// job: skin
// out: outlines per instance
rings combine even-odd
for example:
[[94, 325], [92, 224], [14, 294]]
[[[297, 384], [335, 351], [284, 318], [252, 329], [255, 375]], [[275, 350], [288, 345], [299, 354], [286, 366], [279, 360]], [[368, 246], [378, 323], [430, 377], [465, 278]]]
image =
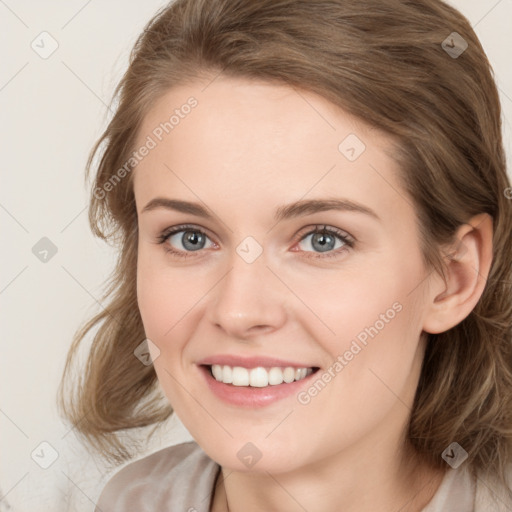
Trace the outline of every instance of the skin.
[[[486, 215], [476, 217], [458, 230], [461, 258], [447, 263], [448, 282], [422, 265], [415, 209], [400, 185], [391, 140], [318, 96], [285, 86], [241, 79], [219, 77], [213, 81], [199, 81], [171, 89], [149, 110], [139, 133], [139, 144], [192, 95], [199, 103], [136, 167], [133, 178], [139, 225], [138, 268], [138, 302], [147, 337], [155, 344], [154, 365], [160, 385], [181, 420], [205, 452], [223, 467], [210, 510], [251, 511], [264, 510], [381, 511], [419, 511], [431, 500], [443, 477], [443, 471], [431, 469], [412, 457], [408, 463], [403, 457], [410, 452], [405, 435], [425, 349], [425, 332], [441, 332], [455, 325], [468, 315], [481, 295], [491, 260], [492, 222]], [[224, 403], [208, 389], [196, 363], [213, 354], [262, 355], [303, 362], [326, 371], [365, 327], [371, 326], [397, 301], [403, 309], [305, 406], [294, 395], [263, 408], [238, 407]], [[275, 222], [273, 215], [277, 207], [300, 199], [346, 198], [372, 209], [380, 219], [354, 211], [324, 211]], [[180, 234], [162, 244], [155, 243], [164, 229], [186, 223], [203, 230], [208, 236], [205, 247], [183, 259], [164, 251], [166, 246], [185, 253]], [[142, 211], [155, 196], [197, 202], [211, 211], [212, 219], [162, 208]], [[341, 229], [355, 240], [353, 248], [339, 241], [331, 252], [320, 252], [309, 234], [317, 226]], [[367, 146], [364, 152], [352, 163], [338, 149], [339, 143], [353, 133]], [[253, 263], [246, 263], [235, 250], [247, 236], [252, 236], [264, 251]], [[236, 454], [249, 441], [263, 456], [250, 470]]]

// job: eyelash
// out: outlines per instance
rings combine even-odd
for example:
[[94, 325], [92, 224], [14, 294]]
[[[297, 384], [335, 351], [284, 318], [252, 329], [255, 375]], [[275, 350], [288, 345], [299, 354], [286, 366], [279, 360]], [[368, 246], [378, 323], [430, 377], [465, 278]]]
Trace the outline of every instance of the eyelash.
[[[309, 251], [301, 251], [307, 254], [305, 257], [315, 259], [321, 258], [322, 259], [336, 257], [354, 247], [355, 241], [352, 237], [341, 231], [335, 228], [329, 228], [325, 225], [316, 225], [313, 229], [298, 237], [294, 244], [300, 242], [308, 236], [317, 233], [321, 233], [331, 235], [343, 242], [344, 246], [336, 250], [328, 251], [324, 253], [316, 253]], [[174, 234], [184, 231], [190, 231], [199, 233], [205, 237], [209, 238], [207, 234], [202, 230], [192, 225], [180, 225], [164, 230], [157, 238], [157, 243], [163, 245]], [[169, 245], [163, 247], [166, 252], [183, 259], [193, 256], [194, 251], [180, 251], [176, 250]], [[200, 250], [196, 252], [202, 252]]]

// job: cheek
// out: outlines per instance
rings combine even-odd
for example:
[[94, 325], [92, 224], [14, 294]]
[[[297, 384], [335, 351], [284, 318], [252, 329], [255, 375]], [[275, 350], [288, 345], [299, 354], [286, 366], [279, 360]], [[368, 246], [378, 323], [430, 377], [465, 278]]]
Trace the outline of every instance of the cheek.
[[313, 287], [311, 278], [305, 278], [301, 281], [295, 278], [294, 290], [311, 312], [315, 313], [316, 319], [309, 315], [313, 319], [308, 323], [314, 330], [315, 339], [322, 339], [329, 344], [328, 351], [332, 356], [337, 355], [349, 345], [350, 341], [358, 337], [363, 340], [369, 337], [368, 330], [375, 325], [381, 339], [384, 332], [407, 327], [407, 322], [403, 323], [403, 318], [411, 314], [415, 294], [410, 292], [414, 289], [413, 283], [420, 282], [422, 273], [421, 266], [416, 260], [403, 261], [396, 255], [391, 254], [375, 263], [376, 257], [371, 262], [361, 259], [355, 264], [315, 280]]
[[144, 327], [148, 338], [161, 342], [169, 336], [180, 318], [184, 317], [201, 292], [197, 287], [198, 282], [187, 282], [187, 273], [178, 271], [165, 263], [165, 251], [156, 251], [152, 248], [148, 248], [142, 243], [139, 248], [137, 267], [137, 301]]
[[[421, 363], [421, 353], [418, 349], [420, 311], [413, 298], [407, 296], [411, 289], [404, 285], [389, 289], [371, 287], [366, 291], [348, 287], [349, 301], [345, 297], [336, 299], [342, 307], [329, 320], [337, 335], [319, 335], [316, 339], [331, 356], [331, 363], [311, 386], [297, 397], [302, 422], [306, 424], [314, 418], [317, 425], [331, 425], [323, 431], [325, 438], [330, 440], [333, 446], [349, 445], [356, 442], [359, 437], [386, 423], [386, 418], [392, 418], [394, 422], [404, 421], [412, 405]], [[286, 436], [291, 436], [292, 432], [282, 429], [282, 441], [286, 443]]]
[[168, 264], [165, 254], [160, 255], [152, 248], [139, 247], [137, 274], [137, 301], [146, 337], [158, 348], [158, 357], [153, 360], [157, 375], [163, 389], [171, 402], [175, 391], [176, 382], [169, 377], [169, 373], [182, 375], [190, 366], [190, 347], [188, 343], [192, 332], [197, 328], [199, 319], [204, 313], [205, 298], [212, 283], [201, 273], [174, 267]]
[[172, 319], [170, 314], [174, 309], [175, 305], [174, 303], [173, 294], [169, 293], [166, 281], [157, 275], [157, 272], [150, 267], [139, 261], [137, 276], [137, 300], [146, 335], [149, 339], [156, 340], [160, 339], [165, 332], [170, 328]]
[[422, 304], [417, 291], [413, 291], [423, 275], [420, 259], [411, 259], [405, 262], [394, 255], [381, 265], [365, 266], [363, 271], [346, 273], [338, 283], [333, 282], [324, 294], [310, 297], [314, 308], [326, 312], [324, 320], [336, 333], [332, 336], [322, 336], [325, 349], [338, 364], [333, 372], [336, 376], [324, 397], [316, 402], [319, 407], [325, 397], [326, 402], [340, 400], [344, 404], [340, 409], [344, 411], [357, 411], [360, 417], [367, 417], [368, 423], [373, 422], [369, 411], [376, 415], [387, 413], [395, 398], [394, 392], [408, 402], [421, 362], [418, 346], [421, 330]]
[[183, 287], [164, 265], [145, 253], [143, 249], [139, 253], [137, 272], [137, 301], [146, 337], [157, 347], [152, 354], [152, 358], [155, 370], [163, 392], [171, 403], [177, 403], [175, 381], [169, 376], [175, 374], [176, 367], [181, 366], [182, 357], [185, 346], [184, 338], [180, 336], [180, 330], [187, 318], [186, 313], [190, 306], [186, 294], [187, 287]]

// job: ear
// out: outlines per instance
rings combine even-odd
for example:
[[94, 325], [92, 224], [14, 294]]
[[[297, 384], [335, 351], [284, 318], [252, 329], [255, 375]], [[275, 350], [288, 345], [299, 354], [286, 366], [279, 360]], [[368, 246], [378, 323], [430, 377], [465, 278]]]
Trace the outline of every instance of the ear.
[[484, 213], [475, 216], [459, 228], [456, 234], [454, 243], [449, 248], [445, 255], [446, 265], [446, 282], [436, 272], [429, 290], [426, 314], [424, 318], [423, 330], [432, 334], [444, 332], [458, 324], [468, 316], [475, 307], [483, 292], [487, 281], [492, 261], [492, 248], [493, 224], [491, 215]]

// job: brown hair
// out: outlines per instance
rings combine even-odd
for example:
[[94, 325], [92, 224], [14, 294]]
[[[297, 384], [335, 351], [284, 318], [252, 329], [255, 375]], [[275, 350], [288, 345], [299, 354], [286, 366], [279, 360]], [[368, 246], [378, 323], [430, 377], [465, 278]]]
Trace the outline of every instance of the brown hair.
[[[118, 104], [115, 115], [91, 153], [88, 164], [89, 173], [95, 156], [100, 155], [89, 211], [90, 224], [95, 235], [118, 244], [121, 254], [104, 298], [109, 305], [80, 329], [70, 350], [60, 391], [60, 403], [66, 415], [91, 444], [112, 460], [127, 460], [131, 455], [129, 445], [118, 438], [118, 431], [157, 424], [171, 415], [170, 405], [163, 403], [153, 366], [143, 366], [133, 351], [145, 338], [136, 298], [137, 219], [131, 174], [106, 193], [105, 184], [129, 161], [141, 123], [152, 104], [170, 88], [185, 81], [220, 74], [275, 81], [314, 92], [396, 139], [398, 148], [394, 157], [401, 167], [403, 186], [416, 206], [425, 264], [443, 274], [442, 247], [452, 242], [456, 229], [474, 216], [485, 211], [493, 217], [493, 262], [483, 295], [469, 317], [445, 333], [428, 335], [427, 349], [409, 427], [409, 441], [421, 458], [435, 466], [442, 467], [441, 453], [455, 440], [469, 453], [469, 466], [505, 480], [505, 466], [512, 461], [512, 247], [509, 241], [512, 210], [505, 193], [509, 186], [502, 143], [500, 101], [489, 62], [469, 22], [455, 9], [438, 0], [188, 0], [178, 0], [162, 10], [149, 22], [132, 51], [129, 67], [116, 90]], [[64, 383], [73, 384], [78, 350], [89, 334], [93, 335], [85, 369], [72, 392]], [[442, 42], [456, 31], [469, 45], [459, 57], [449, 54]]]

